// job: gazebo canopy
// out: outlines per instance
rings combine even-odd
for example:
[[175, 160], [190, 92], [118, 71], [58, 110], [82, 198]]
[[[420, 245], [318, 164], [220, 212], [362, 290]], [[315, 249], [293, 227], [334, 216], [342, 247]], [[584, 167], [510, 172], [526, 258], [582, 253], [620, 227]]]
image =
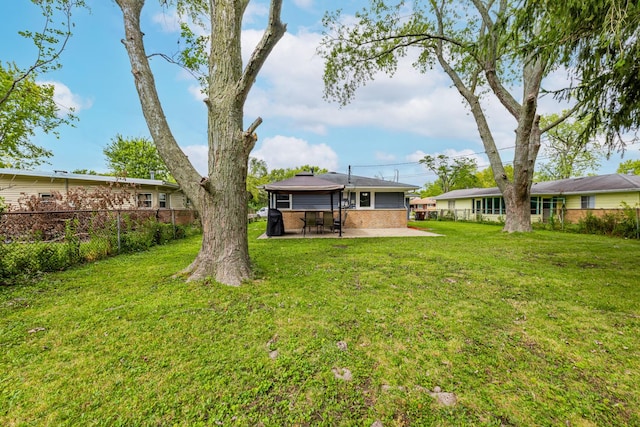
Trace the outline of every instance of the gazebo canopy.
[[326, 194], [339, 192], [345, 188], [345, 186], [341, 184], [337, 184], [333, 182], [316, 177], [311, 172], [302, 172], [291, 178], [273, 183], [265, 185], [262, 188], [271, 193], [280, 194], [298, 194], [305, 193]]

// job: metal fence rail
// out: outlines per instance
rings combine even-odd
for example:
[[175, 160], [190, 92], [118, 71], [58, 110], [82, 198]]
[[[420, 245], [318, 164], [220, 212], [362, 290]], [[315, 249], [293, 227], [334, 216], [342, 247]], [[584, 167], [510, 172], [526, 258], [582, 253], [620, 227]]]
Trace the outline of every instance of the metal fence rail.
[[92, 261], [120, 253], [144, 250], [153, 245], [162, 244], [185, 235], [185, 226], [193, 224], [197, 221], [194, 211], [158, 210], [87, 210], [65, 211], [11, 212], [0, 213], [0, 283], [8, 283], [23, 275], [30, 275], [36, 272], [61, 270], [78, 263]]

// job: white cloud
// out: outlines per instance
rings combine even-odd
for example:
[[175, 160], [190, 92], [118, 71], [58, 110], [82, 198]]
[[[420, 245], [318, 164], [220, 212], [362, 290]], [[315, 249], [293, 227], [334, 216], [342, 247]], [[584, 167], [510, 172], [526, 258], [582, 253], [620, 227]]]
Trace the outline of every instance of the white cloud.
[[380, 161], [387, 162], [392, 162], [396, 160], [396, 156], [394, 154], [378, 151], [377, 150], [374, 154], [375, 158]]
[[206, 176], [208, 169], [208, 147], [204, 145], [190, 145], [182, 147], [181, 146], [182, 150], [189, 159], [191, 163], [194, 167], [201, 175]]
[[198, 85], [190, 85], [188, 89], [189, 92], [195, 99], [199, 101], [203, 101], [207, 97], [206, 96], [203, 92], [201, 87]]
[[312, 0], [293, 0], [293, 3], [298, 7], [304, 9], [310, 9], [313, 7], [314, 1]]
[[266, 138], [262, 143], [259, 149], [253, 151], [251, 156], [263, 160], [267, 163], [269, 169], [292, 168], [308, 164], [331, 170], [336, 170], [338, 165], [338, 157], [331, 147], [324, 143], [318, 144], [310, 144], [305, 140], [293, 137], [278, 135], [272, 138]]
[[250, 2], [245, 11], [243, 18], [243, 23], [248, 24], [254, 23], [259, 20], [257, 18], [262, 18], [268, 16], [269, 10], [266, 4]]
[[54, 101], [57, 105], [58, 109], [58, 115], [62, 116], [66, 115], [72, 111], [75, 113], [91, 108], [93, 104], [92, 100], [86, 99], [77, 94], [74, 94], [68, 86], [60, 82], [52, 81], [39, 81], [38, 84], [43, 85], [49, 85], [54, 87]]
[[172, 8], [172, 10], [163, 11], [157, 13], [152, 16], [152, 21], [160, 26], [163, 32], [169, 33], [180, 32], [180, 25], [182, 21], [176, 10]]

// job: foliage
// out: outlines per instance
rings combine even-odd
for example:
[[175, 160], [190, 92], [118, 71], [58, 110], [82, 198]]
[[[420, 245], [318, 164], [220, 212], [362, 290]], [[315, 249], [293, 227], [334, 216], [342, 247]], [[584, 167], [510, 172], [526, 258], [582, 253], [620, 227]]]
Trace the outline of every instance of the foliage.
[[56, 128], [63, 124], [71, 124], [76, 117], [71, 114], [64, 116], [59, 116], [59, 111], [54, 99], [54, 87], [50, 85], [43, 85], [35, 82], [33, 75], [29, 75], [16, 82], [20, 72], [12, 63], [6, 68], [0, 62], [0, 94], [7, 93], [5, 101], [0, 104], [0, 167], [20, 168], [27, 169], [41, 164], [53, 155], [50, 151], [29, 142], [37, 130], [58, 135]]
[[107, 165], [109, 169], [114, 175], [132, 178], [151, 179], [152, 174], [154, 174], [154, 179], [162, 180], [168, 182], [174, 182], [164, 162], [161, 158], [153, 141], [147, 138], [125, 138], [118, 134], [104, 149], [103, 152], [107, 159]]
[[423, 198], [435, 196], [439, 195], [444, 193], [440, 181], [437, 181], [433, 182], [429, 182], [425, 184], [425, 189], [420, 191], [420, 197]]
[[578, 221], [577, 227], [577, 231], [581, 233], [592, 234], [596, 234], [619, 237], [640, 239], [640, 209], [624, 205], [622, 213], [607, 213], [597, 216], [590, 212], [587, 212], [586, 216]]
[[[480, 171], [475, 174], [477, 181], [478, 187], [483, 188], [489, 188], [496, 187], [497, 185], [493, 172], [493, 170], [490, 166]], [[514, 170], [512, 165], [505, 165], [504, 168], [505, 173], [510, 180], [514, 179], [513, 178]]]
[[268, 177], [268, 182], [275, 182], [291, 178], [297, 174], [303, 172], [308, 172], [313, 171], [314, 174], [317, 175], [328, 173], [328, 170], [317, 166], [307, 165], [303, 165], [295, 168], [285, 168], [273, 169], [269, 172]]
[[636, 113], [640, 107], [640, 47], [637, 30], [640, 26], [640, 5], [637, 1], [617, 0], [610, 1], [590, 0], [526, 0], [519, 12], [519, 27], [526, 40], [521, 51], [526, 55], [533, 51], [551, 58], [568, 69], [571, 85], [555, 93], [561, 99], [577, 101], [582, 117], [588, 117], [586, 131], [583, 136], [587, 140], [602, 130], [605, 134], [609, 149], [624, 147], [622, 139], [627, 131], [636, 132], [640, 122], [640, 116]]
[[56, 128], [63, 124], [70, 125], [77, 119], [71, 112], [61, 115], [54, 101], [54, 88], [50, 85], [41, 85], [36, 82], [36, 77], [40, 74], [60, 68], [59, 58], [71, 36], [72, 24], [71, 20], [72, 12], [75, 8], [85, 7], [84, 0], [31, 0], [41, 11], [44, 18], [44, 23], [41, 31], [23, 30], [20, 35], [32, 41], [37, 51], [37, 56], [30, 65], [22, 68], [11, 62], [0, 63], [0, 167], [29, 168], [45, 163], [47, 158], [52, 156], [51, 152], [30, 142], [30, 138], [34, 136], [36, 130], [57, 135]]
[[[543, 155], [549, 160], [538, 165], [536, 176], [536, 181], [550, 181], [582, 176], [586, 173], [596, 170], [599, 166], [599, 158], [604, 154], [601, 146], [596, 140], [584, 141], [582, 136], [586, 130], [589, 117], [577, 120], [567, 119], [545, 133], [546, 140], [543, 147]], [[561, 116], [556, 114], [541, 117], [541, 126], [544, 127], [559, 120]]]
[[477, 187], [477, 179], [475, 175], [477, 171], [477, 162], [474, 158], [460, 157], [451, 158], [441, 154], [437, 156], [426, 155], [419, 162], [435, 174], [438, 178], [437, 182], [444, 193], [457, 189]]
[[71, 173], [75, 174], [90, 175], [100, 175], [99, 173], [93, 170], [83, 169], [74, 169]]
[[623, 174], [632, 173], [635, 175], [640, 175], [640, 160], [627, 160], [620, 163], [618, 167], [616, 172]]
[[247, 180], [246, 184], [247, 186], [247, 190], [251, 195], [249, 202], [249, 206], [254, 209], [257, 209], [267, 204], [267, 195], [265, 191], [258, 188], [258, 187], [269, 183], [267, 163], [263, 160], [252, 157], [250, 157], [249, 160]]
[[[637, 241], [539, 231], [533, 234], [504, 234], [498, 226], [439, 222], [420, 223], [445, 237], [354, 239], [256, 239], [264, 230], [264, 222], [249, 225], [252, 260], [258, 275], [250, 284], [235, 288], [207, 282], [186, 283], [173, 275], [192, 261], [202, 242], [198, 237], [44, 276], [36, 283], [0, 289], [0, 363], [4, 368], [0, 391], [0, 425], [32, 425], [45, 420], [52, 425], [78, 425], [94, 419], [105, 425], [371, 425], [378, 421], [386, 426], [521, 425], [638, 425], [640, 367], [633, 363], [640, 348], [638, 309], [640, 298]], [[456, 394], [457, 404], [448, 407], [437, 404], [435, 389]], [[351, 381], [335, 378], [344, 367], [351, 371]]]

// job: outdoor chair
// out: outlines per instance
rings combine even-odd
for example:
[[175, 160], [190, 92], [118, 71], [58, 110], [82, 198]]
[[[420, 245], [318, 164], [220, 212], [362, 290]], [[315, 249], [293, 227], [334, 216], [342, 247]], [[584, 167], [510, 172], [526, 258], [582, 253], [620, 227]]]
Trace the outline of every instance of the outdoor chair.
[[311, 228], [316, 227], [316, 231], [318, 231], [318, 227], [322, 226], [320, 225], [318, 221], [317, 216], [317, 212], [307, 211], [303, 220], [304, 224], [303, 231], [303, 235], [306, 234], [307, 229], [311, 230]]
[[333, 232], [340, 231], [344, 230], [344, 225], [346, 221], [347, 217], [347, 211], [343, 211], [345, 212], [342, 215], [342, 223], [339, 218], [334, 218], [333, 223]]
[[323, 220], [322, 218], [323, 225], [323, 231], [325, 230], [324, 229], [328, 229], [332, 231], [333, 233], [334, 225], [333, 213], [325, 211], [324, 213], [323, 211]]

